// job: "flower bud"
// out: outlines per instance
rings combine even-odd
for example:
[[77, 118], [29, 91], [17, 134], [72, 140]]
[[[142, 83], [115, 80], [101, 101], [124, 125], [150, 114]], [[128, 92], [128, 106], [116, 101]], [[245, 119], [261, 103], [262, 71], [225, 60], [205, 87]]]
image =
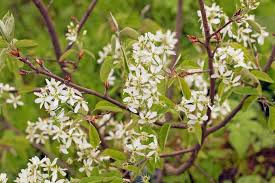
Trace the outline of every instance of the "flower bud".
[[10, 55], [17, 57], [20, 57], [19, 49], [15, 49], [17, 50], [12, 50], [10, 51]]
[[199, 41], [196, 36], [191, 35], [187, 35], [188, 40], [192, 43], [194, 44], [195, 43], [199, 42]]
[[36, 58], [35, 60], [37, 64], [42, 65], [44, 64], [43, 60], [39, 59]]

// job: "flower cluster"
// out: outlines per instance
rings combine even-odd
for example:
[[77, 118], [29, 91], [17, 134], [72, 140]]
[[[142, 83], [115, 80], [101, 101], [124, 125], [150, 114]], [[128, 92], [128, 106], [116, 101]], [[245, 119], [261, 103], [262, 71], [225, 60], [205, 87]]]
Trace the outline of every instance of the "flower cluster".
[[[190, 88], [196, 90], [201, 91], [207, 95], [208, 89], [208, 84], [206, 80], [204, 79], [202, 74], [194, 74], [192, 75], [188, 75], [184, 77], [185, 80]], [[193, 73], [193, 72], [197, 72], [203, 70], [203, 62], [202, 60], [198, 60], [197, 63], [199, 66], [199, 68], [197, 69], [188, 69], [188, 72]]]
[[78, 35], [77, 31], [79, 26], [78, 23], [76, 26], [73, 22], [69, 22], [71, 23], [67, 26], [67, 33], [65, 34], [66, 38], [69, 42], [69, 44], [70, 44], [74, 43], [77, 39], [77, 35]]
[[[255, 43], [259, 43], [257, 44], [262, 45], [264, 44], [264, 39], [269, 35], [268, 32], [265, 31], [265, 27], [261, 27], [258, 23], [255, 22], [255, 16], [253, 15], [244, 15], [244, 16], [241, 21], [236, 23], [238, 28], [237, 29], [236, 34], [233, 34], [232, 37], [234, 39], [238, 42], [242, 42], [246, 48], [247, 47], [250, 46], [250, 47], [254, 46]], [[255, 27], [252, 27], [252, 23], [253, 25]]]
[[118, 61], [121, 57], [122, 56], [121, 53], [121, 46], [118, 38], [113, 38], [115, 39], [114, 42], [114, 47], [113, 49], [111, 44], [112, 43], [110, 43], [103, 47], [102, 51], [99, 51], [98, 56], [99, 56], [99, 60], [98, 58], [97, 63], [101, 64], [102, 63], [103, 63], [108, 56], [112, 56], [112, 59], [114, 59], [114, 63], [118, 63]]
[[[121, 46], [118, 38], [114, 37], [114, 42], [113, 47], [115, 48], [112, 48], [112, 45], [110, 43], [103, 47], [102, 51], [99, 51], [98, 56], [99, 54], [99, 57], [97, 61], [97, 63], [101, 64], [105, 61], [107, 57], [111, 56], [114, 61], [114, 64], [118, 64], [120, 61], [122, 56], [121, 51]], [[113, 86], [116, 78], [114, 74], [114, 69], [111, 69], [111, 70], [108, 76], [107, 81], [110, 86]]]
[[[208, 92], [208, 83], [201, 74], [194, 74], [196, 75], [191, 75], [187, 76], [184, 78], [191, 89], [195, 91], [199, 91], [200, 92], [202, 96], [206, 96]], [[217, 93], [215, 97], [214, 103], [211, 107], [212, 114], [211, 117], [213, 120], [226, 116], [231, 110], [231, 109], [227, 100], [226, 100], [221, 103], [220, 97], [219, 97]], [[203, 69], [203, 62], [200, 60], [199, 59], [197, 64], [200, 66], [200, 69], [193, 69], [187, 71], [191, 72], [201, 70]], [[211, 119], [208, 124], [209, 124], [213, 121]], [[179, 107], [180, 111], [184, 111], [180, 108], [182, 107]], [[187, 99], [183, 98], [184, 101]], [[206, 108], [207, 106], [205, 105], [204, 107]]]
[[[229, 21], [229, 17], [225, 14], [220, 6], [215, 3], [214, 3], [210, 6], [205, 6], [206, 14], [207, 17], [210, 30], [210, 33], [212, 33], [217, 29], [218, 29], [220, 25], [224, 24]], [[221, 31], [221, 34], [224, 35], [229, 34], [230, 36], [232, 35], [232, 31], [230, 26], [227, 27]], [[201, 30], [205, 29], [203, 28], [201, 12], [199, 11], [197, 11], [197, 13], [200, 19], [199, 20], [201, 23]]]
[[156, 135], [152, 134], [146, 132], [141, 129], [142, 130], [131, 130], [127, 131], [126, 136], [123, 140], [124, 147], [125, 151], [130, 153], [131, 155], [131, 161], [135, 161], [136, 159], [136, 157], [145, 157], [147, 158], [154, 157], [155, 159], [156, 160], [158, 156], [158, 143]]
[[2, 173], [0, 175], [0, 183], [7, 183], [8, 180], [7, 175], [8, 174]]
[[255, 9], [260, 5], [260, 1], [258, 0], [240, 0], [241, 4], [242, 7], [247, 8], [250, 10], [254, 10]]
[[121, 140], [125, 137], [127, 129], [127, 127], [131, 125], [132, 123], [130, 122], [126, 124], [123, 124], [125, 123], [114, 120], [114, 118], [110, 115], [112, 114], [105, 114], [100, 118], [96, 120], [96, 122], [99, 126], [103, 126], [100, 129], [100, 133], [105, 134], [107, 134], [106, 135], [105, 139], [109, 141], [113, 140], [118, 141], [116, 140]]
[[252, 62], [245, 59], [243, 51], [240, 49], [235, 49], [231, 46], [228, 46], [224, 47], [218, 48], [214, 57], [214, 63], [215, 73], [210, 77], [221, 79], [224, 84], [226, 84], [225, 92], [233, 87], [235, 87], [241, 85], [241, 75], [235, 74], [238, 72], [234, 72], [234, 69], [237, 68], [247, 69], [251, 69], [255, 68], [255, 66]]
[[11, 85], [7, 84], [0, 83], [0, 98], [4, 99], [7, 104], [11, 104], [15, 109], [19, 106], [23, 106], [24, 104], [21, 100], [21, 96], [19, 95], [15, 95], [12, 93], [10, 93], [15, 91], [15, 88], [10, 86]]
[[122, 142], [124, 151], [130, 153], [131, 155], [131, 161], [139, 159], [138, 157], [144, 157], [149, 158], [154, 156], [156, 158], [158, 154], [158, 143], [156, 135], [144, 131], [144, 127], [137, 130], [129, 127], [133, 124], [133, 121], [127, 122], [128, 123], [119, 122], [115, 120], [111, 116], [111, 114], [106, 114], [101, 117], [102, 118], [97, 119], [96, 123], [101, 126], [102, 124], [103, 126], [101, 129], [101, 133], [106, 134], [106, 135], [105, 139], [109, 141], [113, 140], [115, 142]]
[[67, 104], [72, 107], [74, 108], [74, 112], [77, 113], [81, 108], [88, 112], [89, 109], [87, 103], [83, 98], [81, 92], [73, 88], [67, 86], [59, 81], [57, 81], [53, 79], [50, 80], [46, 79], [47, 84], [44, 89], [43, 87], [40, 92], [34, 92], [34, 93], [38, 98], [35, 99], [35, 103], [39, 103], [40, 104], [40, 108], [44, 107], [51, 115], [54, 115], [58, 109], [62, 108], [58, 105], [60, 104]]
[[44, 144], [49, 139], [56, 141], [61, 145], [59, 145], [60, 151], [64, 154], [70, 154], [70, 149], [75, 149], [78, 156], [77, 161], [82, 162], [82, 167], [78, 170], [81, 172], [85, 171], [86, 174], [89, 175], [93, 168], [103, 160], [107, 157], [99, 157], [99, 152], [96, 147], [94, 149], [88, 141], [88, 137], [86, 133], [83, 129], [80, 123], [82, 121], [73, 120], [66, 116], [62, 110], [60, 113], [47, 119], [43, 119], [39, 118], [37, 122], [34, 123], [28, 122], [28, 126], [26, 130], [27, 134], [27, 138], [32, 142]]
[[[228, 25], [223, 29], [220, 32], [223, 38], [226, 36], [238, 42], [243, 44], [246, 48], [247, 47], [249, 46], [255, 48], [256, 50], [255, 43], [257, 43], [261, 45], [264, 43], [264, 39], [269, 35], [265, 30], [265, 28], [260, 26], [255, 20], [254, 15], [251, 15], [245, 14], [240, 17], [239, 16], [238, 20]], [[211, 7], [207, 6], [205, 6], [207, 18], [208, 18], [208, 22], [210, 30], [210, 33], [214, 33], [217, 29], [229, 21], [229, 20], [228, 16], [224, 13], [220, 7], [214, 3]], [[252, 0], [242, 0], [242, 6], [250, 7], [248, 8], [250, 9], [254, 9], [258, 7], [259, 3], [258, 1]], [[199, 20], [201, 23], [201, 30], [203, 30], [201, 11], [198, 11]]]
[[130, 70], [125, 86], [124, 92], [126, 96], [123, 100], [128, 106], [131, 111], [135, 112], [140, 111], [140, 118], [139, 123], [141, 124], [154, 122], [157, 116], [157, 112], [152, 110], [153, 104], [157, 104], [159, 100], [158, 84], [164, 79], [163, 70], [170, 60], [170, 56], [175, 54], [174, 51], [174, 47], [177, 41], [175, 38], [175, 33], [168, 31], [165, 34], [159, 31], [155, 34], [147, 33], [139, 37], [137, 42], [133, 44], [133, 54], [134, 62], [130, 64], [129, 68]]
[[69, 180], [65, 179], [66, 174], [65, 171], [67, 169], [60, 168], [57, 164], [57, 159], [54, 159], [52, 162], [49, 158], [45, 157], [41, 160], [36, 156], [32, 158], [28, 164], [26, 169], [22, 169], [15, 181], [17, 183], [53, 183], [51, 182], [60, 183], [69, 183]]
[[205, 93], [201, 91], [197, 91], [193, 90], [191, 94], [190, 100], [184, 97], [183, 97], [181, 102], [178, 106], [178, 110], [184, 113], [187, 119], [187, 125], [191, 128], [196, 124], [201, 124], [208, 119], [207, 114], [206, 116], [207, 109], [210, 105], [209, 97], [205, 96]]
[[[79, 29], [79, 24], [74, 24], [73, 22], [69, 22], [71, 23], [67, 26], [67, 33], [65, 35], [67, 41], [68, 39], [69, 45], [70, 45], [77, 41], [78, 39], [79, 31], [78, 33]], [[87, 32], [85, 29], [82, 34], [84, 37], [87, 33]]]

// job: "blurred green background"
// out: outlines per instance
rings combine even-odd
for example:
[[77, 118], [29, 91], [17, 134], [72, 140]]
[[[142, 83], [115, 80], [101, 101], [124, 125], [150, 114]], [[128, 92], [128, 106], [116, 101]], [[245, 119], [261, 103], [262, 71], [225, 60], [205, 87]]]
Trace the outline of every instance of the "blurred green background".
[[[95, 58], [84, 56], [80, 63], [78, 71], [73, 73], [73, 77], [74, 81], [86, 87], [95, 89], [103, 93], [103, 84], [99, 78], [99, 70], [100, 66], [95, 62], [98, 57], [98, 53], [110, 40], [112, 33], [108, 21], [110, 11], [116, 18], [121, 27], [130, 27], [140, 30], [146, 30], [146, 25], [144, 25], [144, 19], [149, 18], [157, 24], [164, 30], [169, 29], [174, 30], [177, 5], [177, 0], [100, 0], [83, 28], [87, 30], [87, 35], [85, 41], [85, 48], [94, 53]], [[234, 122], [228, 129], [235, 134], [231, 135], [230, 143], [242, 157], [236, 158], [232, 152], [228, 153], [226, 147], [221, 150], [214, 148], [219, 146], [220, 142], [216, 144], [210, 144], [214, 149], [210, 153], [202, 155], [201, 165], [209, 171], [209, 174], [217, 179], [224, 173], [224, 166], [229, 167], [236, 162], [240, 166], [241, 170], [239, 175], [251, 174], [246, 166], [248, 159], [248, 146], [255, 145], [258, 149], [252, 152], [257, 152], [266, 147], [274, 148], [274, 143], [275, 139], [273, 134], [264, 132], [266, 118], [258, 105], [253, 110], [249, 110], [235, 118], [235, 122], [242, 121], [243, 130], [236, 130], [236, 126]], [[50, 60], [55, 58], [51, 42], [46, 28], [40, 14], [34, 4], [29, 0], [0, 0], [0, 14], [1, 18], [8, 10], [14, 15], [16, 24], [15, 37], [19, 39], [31, 39], [36, 41], [39, 45], [33, 49], [23, 50], [26, 55], [34, 55], [43, 58], [49, 58], [46, 64], [54, 73], [61, 74], [58, 66], [55, 61]], [[43, 2], [48, 6], [50, 14], [54, 22], [63, 50], [67, 44], [64, 36], [72, 16], [76, 17], [80, 20], [90, 1], [88, 0], [49, 0]], [[194, 61], [198, 57], [198, 53], [194, 47], [186, 38], [187, 34], [201, 36], [197, 14], [198, 5], [196, 0], [183, 0], [183, 29], [180, 42], [181, 52], [184, 59], [192, 58]], [[11, 132], [1, 132], [1, 141], [13, 141], [10, 143], [21, 144], [23, 148], [18, 148], [17, 156], [11, 153], [0, 152], [1, 154], [0, 170], [14, 174], [25, 165], [29, 156], [35, 152], [29, 145], [23, 137], [17, 137]], [[26, 105], [13, 111], [11, 107], [3, 107], [2, 116], [20, 130], [24, 131], [28, 120], [32, 121], [36, 120], [38, 116], [47, 116], [38, 107], [34, 102], [34, 97], [32, 93], [23, 95], [23, 99]], [[0, 82], [7, 82], [21, 89], [25, 90], [44, 85], [44, 79], [40, 77], [27, 76], [23, 78], [18, 75], [17, 71], [11, 68], [10, 70], [6, 69], [0, 72]], [[275, 31], [275, 0], [262, 0], [260, 7], [254, 12], [256, 16], [256, 20], [271, 33]], [[230, 17], [235, 11], [239, 0], [218, 0], [216, 1]], [[263, 54], [263, 62], [269, 56], [273, 39], [271, 34], [259, 51]], [[266, 86], [266, 95], [272, 97], [275, 86], [273, 85]], [[265, 167], [266, 169], [261, 170], [256, 174], [272, 176], [273, 171], [270, 173], [269, 167]], [[215, 138], [223, 142], [229, 140], [222, 132], [217, 134]], [[99, 99], [93, 97], [87, 96], [91, 109]], [[205, 178], [197, 172], [194, 179], [200, 182], [204, 182]], [[261, 179], [256, 178], [244, 180], [242, 183], [247, 182], [261, 182]], [[219, 159], [226, 159], [226, 161], [220, 164], [212, 163]], [[188, 174], [182, 176], [182, 180], [190, 181]], [[176, 181], [178, 178], [169, 177], [167, 181], [170, 182]], [[146, 6], [151, 8], [143, 14], [142, 13]], [[275, 166], [274, 153], [271, 161], [274, 167]], [[206, 3], [210, 4], [213, 1], [207, 0]], [[271, 73], [275, 79], [274, 70]], [[252, 128], [251, 121], [253, 122]]]

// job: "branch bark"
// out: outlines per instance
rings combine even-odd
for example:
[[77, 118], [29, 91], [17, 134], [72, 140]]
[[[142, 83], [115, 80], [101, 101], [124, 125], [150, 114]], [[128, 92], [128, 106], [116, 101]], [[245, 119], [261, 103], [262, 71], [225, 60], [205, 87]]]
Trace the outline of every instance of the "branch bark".
[[52, 44], [54, 48], [55, 56], [58, 61], [61, 55], [61, 49], [59, 41], [52, 21], [49, 15], [48, 11], [46, 7], [41, 0], [32, 0], [35, 5], [38, 9], [41, 15], [42, 16], [48, 31], [52, 42]]
[[273, 62], [274, 60], [275, 62], [275, 45], [273, 45], [271, 54], [266, 64], [263, 69], [264, 72], [267, 72], [271, 66]]
[[[204, 2], [204, 0], [198, 0], [201, 14], [203, 26], [203, 28], [205, 36], [205, 45], [204, 43], [207, 52], [208, 58], [208, 65], [210, 82], [210, 86], [209, 93], [211, 105], [215, 104], [214, 103], [215, 91], [215, 78], [210, 77], [214, 74], [213, 60], [214, 56], [212, 50], [211, 51], [210, 41], [211, 37], [210, 30], [207, 18]], [[207, 112], [208, 120], [204, 123], [203, 128], [203, 132], [205, 132], [207, 123], [211, 120], [211, 109], [209, 106]]]

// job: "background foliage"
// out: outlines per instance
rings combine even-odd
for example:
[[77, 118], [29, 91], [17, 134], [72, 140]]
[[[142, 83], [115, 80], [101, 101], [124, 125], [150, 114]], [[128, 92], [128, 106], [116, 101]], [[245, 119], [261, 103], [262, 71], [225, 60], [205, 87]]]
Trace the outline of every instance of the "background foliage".
[[[221, 182], [227, 179], [238, 183], [261, 182], [275, 182], [275, 134], [267, 129], [267, 117], [268, 111], [255, 102], [252, 107], [236, 116], [231, 124], [223, 130], [217, 132], [207, 140], [205, 147], [200, 153], [196, 163], [199, 167], [195, 166], [180, 176], [168, 176], [164, 178], [164, 182], [201, 182], [210, 182], [212, 178]], [[110, 11], [115, 16], [121, 27], [132, 27], [142, 32], [153, 31], [157, 28], [168, 29], [174, 29], [177, 0], [105, 0], [99, 2], [85, 26], [88, 32], [85, 41], [85, 47], [94, 53], [95, 57], [85, 55], [81, 61], [78, 70], [73, 73], [74, 81], [83, 85], [88, 88], [93, 88], [100, 92], [104, 92], [104, 86], [99, 77], [100, 65], [96, 64], [97, 52], [109, 42], [112, 34], [108, 21]], [[40, 116], [45, 115], [34, 102], [34, 95], [27, 92], [35, 86], [44, 86], [44, 78], [31, 76], [19, 77], [16, 63], [10, 63], [7, 68], [0, 71], [0, 82], [9, 83], [17, 88], [26, 92], [23, 96], [24, 106], [15, 110], [8, 106], [3, 106], [1, 113], [1, 121], [7, 120], [20, 132], [16, 133], [12, 130], [1, 130], [1, 136], [0, 143], [11, 145], [15, 149], [11, 151], [4, 149], [0, 151], [0, 171], [8, 172], [12, 178], [26, 165], [28, 158], [37, 153], [25, 138], [23, 134], [28, 121], [34, 121]], [[51, 43], [46, 29], [39, 13], [32, 3], [27, 0], [2, 0], [0, 4], [0, 18], [9, 10], [14, 16], [16, 21], [15, 37], [35, 40], [40, 45], [32, 49], [25, 50], [25, 54], [30, 56], [34, 54], [49, 59], [45, 63], [54, 73], [61, 73], [58, 66], [55, 62]], [[43, 1], [50, 6], [50, 14], [53, 19], [62, 44], [63, 49], [67, 44], [64, 36], [71, 16], [81, 17], [89, 4], [89, 0], [53, 0], [55, 1]], [[186, 39], [186, 35], [201, 35], [197, 16], [198, 4], [193, 0], [184, 0], [183, 30], [180, 42], [182, 58], [196, 60], [203, 54], [198, 54], [197, 49]], [[256, 19], [271, 32], [275, 30], [274, 18], [275, 0], [262, 0], [260, 7], [255, 11]], [[186, 132], [180, 132], [176, 131], [168, 138], [168, 147], [185, 146], [192, 142]], [[235, 10], [235, 5], [239, 0], [217, 0], [218, 4], [222, 7], [227, 14], [232, 15]], [[273, 37], [269, 36], [261, 50], [260, 64], [264, 64], [270, 53]], [[266, 96], [274, 99], [275, 84], [268, 84], [264, 83], [263, 87]], [[92, 109], [99, 100], [97, 98], [88, 96], [87, 99]], [[52, 145], [48, 145], [47, 149], [58, 155], [58, 150]], [[144, 15], [140, 14], [148, 4], [150, 8]], [[275, 79], [275, 66], [270, 72], [273, 79]], [[232, 106], [238, 103], [238, 97], [231, 101]], [[177, 142], [177, 136], [182, 136], [185, 141]], [[201, 169], [207, 170], [208, 175], [202, 174]], [[147, 18], [155, 22], [148, 25]], [[1, 128], [5, 129], [5, 125], [1, 122]]]

